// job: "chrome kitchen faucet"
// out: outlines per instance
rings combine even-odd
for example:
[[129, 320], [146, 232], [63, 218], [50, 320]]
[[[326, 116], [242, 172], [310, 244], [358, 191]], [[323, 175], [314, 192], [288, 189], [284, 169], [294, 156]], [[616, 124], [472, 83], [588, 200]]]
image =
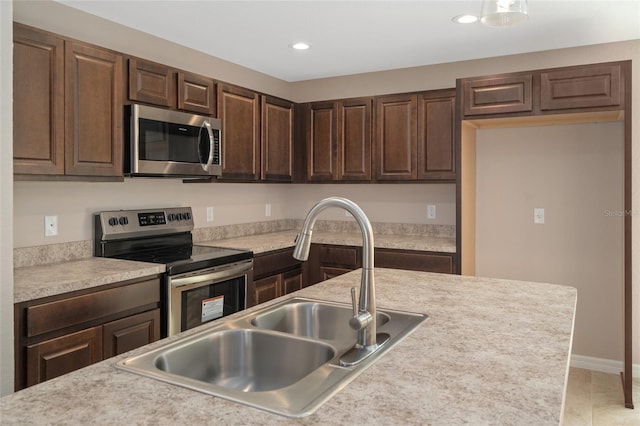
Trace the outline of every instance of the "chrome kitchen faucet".
[[356, 307], [355, 288], [351, 288], [351, 298], [353, 309], [353, 316], [349, 322], [349, 326], [358, 332], [356, 344], [340, 358], [340, 363], [345, 366], [355, 365], [372, 354], [389, 339], [389, 335], [385, 333], [377, 334], [376, 321], [376, 311], [374, 273], [374, 243], [372, 227], [368, 218], [359, 206], [350, 200], [339, 197], [332, 197], [320, 200], [309, 212], [296, 239], [296, 245], [292, 256], [297, 260], [306, 261], [308, 258], [313, 228], [318, 214], [327, 208], [334, 207], [342, 208], [347, 211], [354, 217], [360, 228], [363, 240], [363, 250], [362, 271], [359, 301], [359, 307]]

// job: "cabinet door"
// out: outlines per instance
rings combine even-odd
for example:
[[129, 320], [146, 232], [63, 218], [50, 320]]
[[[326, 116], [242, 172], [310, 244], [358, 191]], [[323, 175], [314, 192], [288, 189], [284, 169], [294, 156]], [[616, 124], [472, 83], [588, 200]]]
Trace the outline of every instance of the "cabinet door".
[[103, 358], [106, 359], [145, 345], [158, 340], [160, 337], [160, 309], [155, 309], [108, 323], [103, 326]]
[[260, 176], [260, 132], [259, 95], [249, 90], [225, 84], [218, 84], [218, 115], [222, 122], [222, 177], [226, 179], [249, 180], [258, 180]]
[[418, 107], [418, 179], [430, 179], [451, 180], [455, 179], [454, 130], [455, 106], [455, 90], [424, 93], [420, 96]]
[[321, 266], [320, 269], [320, 275], [321, 281], [324, 281], [346, 273], [351, 272], [351, 269], [332, 267]]
[[73, 42], [65, 42], [65, 173], [69, 175], [100, 176], [123, 176], [123, 93], [123, 57], [109, 51]]
[[366, 181], [371, 180], [371, 122], [372, 98], [346, 100], [340, 103], [338, 118], [338, 161], [337, 180]]
[[166, 107], [175, 107], [175, 84], [174, 71], [167, 66], [134, 58], [129, 59], [129, 99], [133, 101], [143, 102]]
[[622, 85], [620, 64], [605, 64], [574, 67], [560, 71], [541, 72], [541, 110], [549, 110], [600, 107], [619, 106], [623, 97], [621, 93]]
[[36, 344], [27, 347], [27, 386], [34, 385], [84, 367], [102, 360], [102, 327], [94, 327], [82, 331], [49, 340]]
[[64, 174], [64, 43], [62, 39], [26, 28], [18, 24], [14, 24], [13, 61], [13, 88], [14, 92], [13, 107], [13, 140], [14, 174]]
[[337, 142], [337, 133], [338, 129], [337, 122], [337, 112], [338, 108], [336, 102], [317, 102], [309, 104], [306, 110], [307, 172], [307, 180], [311, 182], [325, 181], [329, 181], [337, 179], [338, 175], [336, 164]]
[[213, 80], [202, 76], [185, 72], [178, 72], [178, 109], [184, 110], [207, 115], [215, 116], [215, 93], [214, 95], [215, 86]]
[[282, 295], [288, 294], [302, 289], [303, 283], [303, 276], [301, 270], [295, 270], [282, 274]]
[[501, 76], [463, 79], [462, 83], [463, 111], [464, 116], [473, 115], [500, 114], [519, 112], [528, 112], [532, 111], [532, 74], [516, 74], [511, 76]]
[[281, 285], [282, 275], [278, 274], [273, 276], [267, 277], [259, 280], [255, 280], [253, 284], [253, 299], [256, 305], [276, 298], [281, 295]]
[[415, 180], [417, 176], [417, 165], [416, 161], [417, 153], [417, 95], [393, 95], [376, 98], [376, 178], [381, 181], [390, 180]]
[[293, 132], [294, 124], [293, 103], [268, 96], [263, 96], [261, 105], [262, 119], [262, 129], [261, 140], [262, 144], [261, 171], [261, 176], [263, 180], [274, 181], [285, 181], [289, 182], [293, 180], [293, 153], [294, 145]]

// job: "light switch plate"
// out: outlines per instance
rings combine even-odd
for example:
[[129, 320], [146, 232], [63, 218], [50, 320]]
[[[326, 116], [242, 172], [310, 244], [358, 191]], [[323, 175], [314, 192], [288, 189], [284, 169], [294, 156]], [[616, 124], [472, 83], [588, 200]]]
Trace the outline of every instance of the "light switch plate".
[[265, 204], [265, 215], [266, 217], [270, 217], [272, 213], [272, 207], [270, 203], [266, 203], [268, 204]]
[[534, 208], [534, 223], [537, 224], [544, 224], [545, 222], [545, 212], [544, 208]]
[[207, 222], [213, 222], [214, 220], [214, 208], [212, 207], [207, 207], [206, 210], [206, 218]]

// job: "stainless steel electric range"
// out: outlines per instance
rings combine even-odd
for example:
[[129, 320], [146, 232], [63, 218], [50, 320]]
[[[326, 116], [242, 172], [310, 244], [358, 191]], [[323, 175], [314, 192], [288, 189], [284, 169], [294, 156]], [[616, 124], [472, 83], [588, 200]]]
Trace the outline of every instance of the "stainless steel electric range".
[[246, 308], [247, 287], [253, 278], [253, 253], [249, 251], [193, 244], [192, 231], [194, 227], [193, 215], [190, 207], [105, 211], [94, 215], [94, 256], [166, 264], [162, 287], [162, 337], [170, 336]]

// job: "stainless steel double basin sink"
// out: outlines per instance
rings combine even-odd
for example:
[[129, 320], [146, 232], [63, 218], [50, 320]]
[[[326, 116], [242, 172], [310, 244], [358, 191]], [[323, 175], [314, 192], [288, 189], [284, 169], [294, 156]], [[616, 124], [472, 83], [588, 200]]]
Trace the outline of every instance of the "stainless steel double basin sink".
[[378, 332], [390, 334], [390, 338], [378, 351], [358, 364], [350, 367], [343, 367], [338, 362], [341, 355], [355, 345], [356, 333], [347, 325], [352, 314], [351, 305], [296, 297], [289, 299], [217, 325], [167, 343], [140, 355], [133, 356], [117, 363], [118, 368], [155, 379], [290, 417], [302, 417], [310, 414], [401, 340], [426, 319], [427, 315], [378, 308], [377, 317]]

